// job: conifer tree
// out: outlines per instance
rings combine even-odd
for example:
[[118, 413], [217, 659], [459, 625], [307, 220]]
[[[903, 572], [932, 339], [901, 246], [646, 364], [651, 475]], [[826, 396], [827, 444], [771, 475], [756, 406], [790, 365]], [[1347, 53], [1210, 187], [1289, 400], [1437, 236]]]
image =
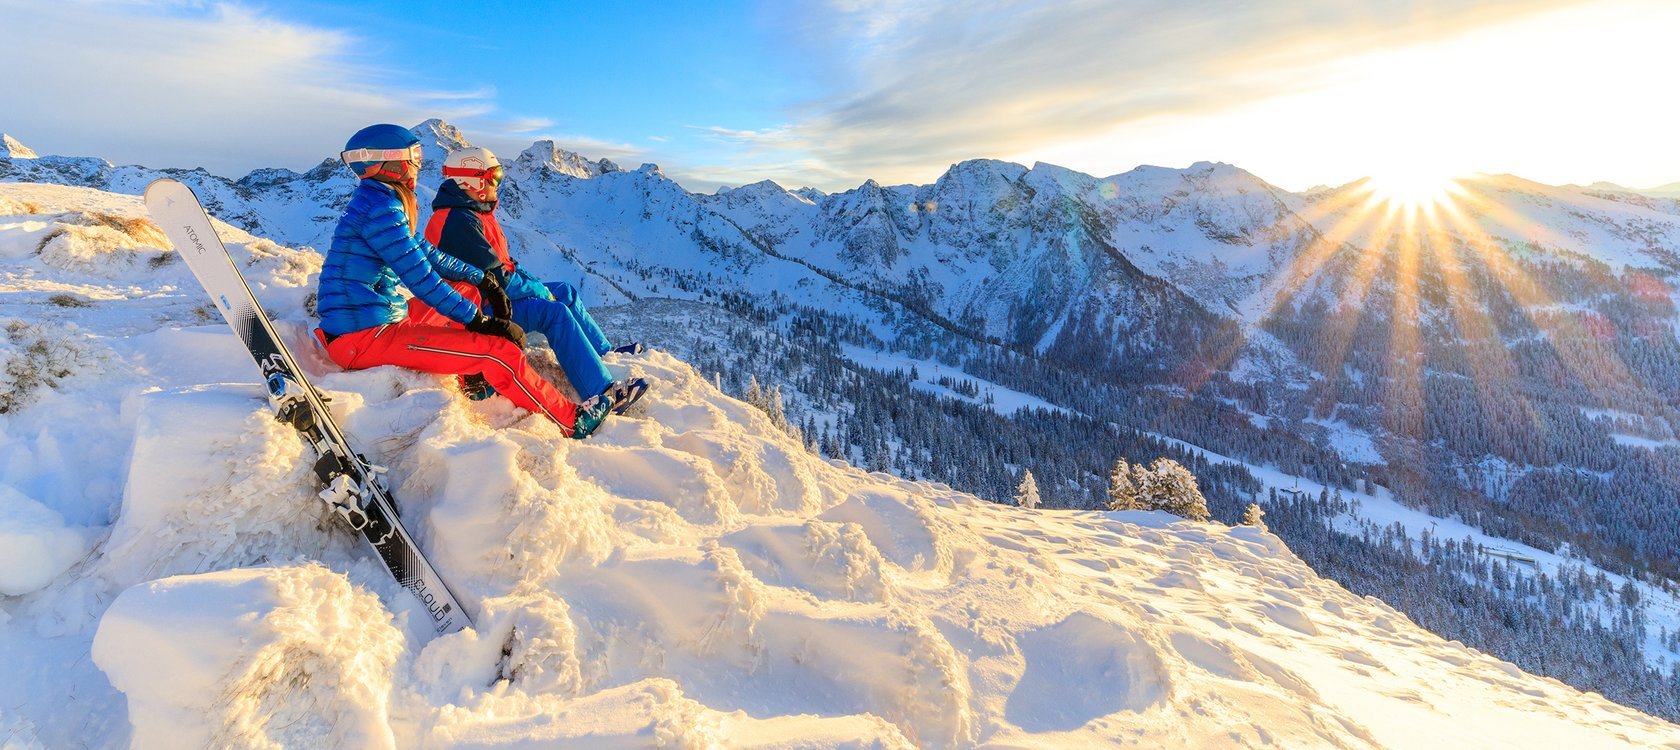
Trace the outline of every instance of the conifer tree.
[[749, 375], [749, 381], [743, 399], [749, 404], [756, 406], [760, 406], [763, 398], [761, 387], [755, 375]]
[[1030, 470], [1023, 469], [1021, 481], [1015, 493], [1015, 502], [1017, 506], [1029, 509], [1038, 507], [1041, 500], [1036, 480]]
[[1109, 475], [1108, 502], [1107, 507], [1111, 510], [1130, 510], [1139, 508], [1137, 486], [1133, 476], [1133, 468], [1123, 456], [1116, 462]]
[[1199, 489], [1195, 476], [1175, 460], [1159, 456], [1146, 471], [1138, 467], [1134, 468], [1137, 490], [1144, 508], [1155, 510], [1163, 510], [1189, 520], [1206, 521], [1211, 517], [1205, 499]]

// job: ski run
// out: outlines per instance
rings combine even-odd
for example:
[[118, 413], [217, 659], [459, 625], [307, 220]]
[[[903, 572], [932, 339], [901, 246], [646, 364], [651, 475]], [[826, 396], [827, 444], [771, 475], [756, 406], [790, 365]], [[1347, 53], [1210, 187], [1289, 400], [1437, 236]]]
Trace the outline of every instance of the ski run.
[[134, 197], [72, 187], [0, 184], [0, 642], [0, 748], [356, 747], [360, 748], [619, 747], [1098, 747], [1680, 748], [1680, 728], [1432, 635], [1378, 600], [1361, 598], [1318, 576], [1263, 529], [1188, 522], [1162, 513], [1023, 510], [821, 459], [689, 365], [663, 352], [608, 359], [610, 368], [654, 384], [643, 403], [583, 443], [497, 399], [468, 402], [447, 379], [389, 368], [343, 373], [314, 345], [304, 308], [322, 259], [217, 223], [216, 229], [286, 345], [368, 459], [386, 467], [406, 525], [478, 625], [437, 637], [424, 610], [318, 498], [311, 453], [292, 428], [275, 420], [251, 359]]

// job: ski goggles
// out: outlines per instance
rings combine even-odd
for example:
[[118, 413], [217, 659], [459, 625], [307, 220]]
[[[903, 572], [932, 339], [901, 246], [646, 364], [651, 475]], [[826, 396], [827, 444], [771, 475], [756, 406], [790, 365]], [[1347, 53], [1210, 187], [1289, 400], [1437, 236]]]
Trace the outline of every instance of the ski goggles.
[[356, 162], [384, 162], [389, 161], [408, 162], [416, 164], [420, 164], [422, 151], [420, 144], [415, 144], [409, 147], [400, 149], [370, 149], [364, 148], [345, 151], [341, 153], [341, 158], [346, 165]]
[[483, 179], [493, 186], [499, 185], [505, 177], [505, 169], [500, 165], [496, 165], [486, 169], [479, 169], [464, 167], [450, 167], [446, 166], [442, 168], [442, 174], [447, 177], [462, 177]]

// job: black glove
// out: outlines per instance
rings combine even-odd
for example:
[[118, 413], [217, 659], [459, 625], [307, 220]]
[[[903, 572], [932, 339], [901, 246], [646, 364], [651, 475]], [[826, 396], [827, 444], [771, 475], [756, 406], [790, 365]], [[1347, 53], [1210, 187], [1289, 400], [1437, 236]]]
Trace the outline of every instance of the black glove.
[[522, 349], [526, 346], [526, 336], [523, 330], [509, 319], [488, 317], [481, 312], [475, 319], [466, 325], [467, 330], [476, 333], [500, 337], [509, 340]]
[[495, 275], [489, 271], [485, 271], [482, 280], [478, 283], [477, 287], [481, 295], [482, 306], [487, 308], [490, 317], [507, 319], [511, 318], [511, 303], [505, 291]]

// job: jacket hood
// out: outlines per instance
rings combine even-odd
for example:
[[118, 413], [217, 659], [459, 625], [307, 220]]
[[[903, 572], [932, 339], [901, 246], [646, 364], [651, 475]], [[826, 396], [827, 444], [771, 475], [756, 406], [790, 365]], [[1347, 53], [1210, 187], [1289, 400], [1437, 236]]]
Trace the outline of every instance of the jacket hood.
[[477, 201], [469, 196], [451, 179], [446, 179], [441, 184], [431, 205], [433, 210], [462, 207], [481, 212], [489, 212], [495, 209], [495, 203], [485, 203]]

